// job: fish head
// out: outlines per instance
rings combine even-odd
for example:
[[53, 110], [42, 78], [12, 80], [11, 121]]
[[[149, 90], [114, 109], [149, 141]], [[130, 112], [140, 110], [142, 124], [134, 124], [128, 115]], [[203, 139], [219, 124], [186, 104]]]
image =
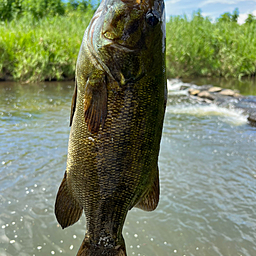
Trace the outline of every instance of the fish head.
[[98, 61], [106, 72], [113, 78], [122, 84], [125, 84], [130, 81], [135, 81], [143, 76], [146, 72], [150, 72], [157, 65], [162, 63], [163, 57], [160, 62], [154, 60], [164, 56], [165, 50], [165, 25], [164, 0], [103, 0], [95, 14], [89, 26], [87, 34], [88, 42], [88, 47], [93, 55]]

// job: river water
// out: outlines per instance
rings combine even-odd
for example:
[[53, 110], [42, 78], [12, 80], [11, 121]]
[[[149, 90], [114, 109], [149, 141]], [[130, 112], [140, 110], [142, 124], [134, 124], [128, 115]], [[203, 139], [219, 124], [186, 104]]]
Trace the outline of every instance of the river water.
[[[123, 232], [126, 243], [128, 255], [163, 256], [175, 255], [184, 256], [252, 256], [256, 254], [256, 128], [249, 125], [246, 117], [238, 110], [191, 102], [185, 94], [174, 89], [181, 81], [172, 81], [170, 88], [159, 161], [161, 185], [161, 194], [159, 206], [154, 212], [146, 212], [133, 208], [128, 214]], [[85, 233], [85, 217], [76, 224], [64, 230], [58, 225], [53, 212], [56, 194], [65, 170], [69, 132], [69, 122], [70, 104], [73, 88], [73, 82], [23, 85], [5, 82], [0, 84], [0, 246], [0, 256], [65, 255], [76, 255]], [[256, 84], [244, 89], [243, 94], [255, 93]]]

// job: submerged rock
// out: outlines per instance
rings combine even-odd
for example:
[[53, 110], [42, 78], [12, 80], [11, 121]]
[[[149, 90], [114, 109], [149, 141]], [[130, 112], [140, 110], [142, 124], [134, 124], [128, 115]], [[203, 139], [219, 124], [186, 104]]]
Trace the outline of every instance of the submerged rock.
[[244, 97], [244, 96], [237, 92], [234, 92], [236, 93], [232, 96], [238, 98]]
[[210, 100], [214, 100], [215, 98], [212, 94], [207, 91], [201, 91], [198, 95], [198, 97], [203, 98], [209, 99]]
[[233, 97], [237, 92], [230, 89], [224, 89], [226, 90], [222, 90], [219, 94], [225, 96], [229, 96]]
[[[198, 86], [194, 84], [188, 84], [190, 83], [183, 84], [182, 82], [178, 82], [179, 86], [177, 89], [182, 90], [186, 92], [190, 95], [189, 100], [194, 103], [199, 102], [197, 103], [204, 104], [214, 104], [218, 106], [223, 107], [241, 110], [243, 114], [248, 116], [248, 123], [253, 126], [256, 126], [256, 96], [244, 96], [240, 94], [238, 90], [225, 89], [220, 87], [209, 85]], [[186, 101], [186, 97], [182, 99]], [[172, 86], [175, 87], [177, 86]]]
[[195, 96], [199, 94], [200, 92], [200, 90], [191, 88], [189, 90], [190, 95]]
[[238, 92], [240, 91], [228, 89], [224, 89], [220, 87], [213, 86], [209, 87], [209, 85], [204, 85], [206, 86], [199, 86], [188, 89], [188, 91], [191, 96], [195, 96], [198, 97], [198, 101], [200, 98], [218, 102], [220, 101], [222, 102], [226, 100], [229, 101], [230, 98], [238, 99], [244, 97]]
[[251, 113], [248, 118], [248, 122], [249, 121], [251, 125], [256, 126], [256, 112], [252, 113]]
[[218, 92], [222, 91], [222, 88], [220, 87], [212, 87], [207, 91], [214, 93], [214, 92]]

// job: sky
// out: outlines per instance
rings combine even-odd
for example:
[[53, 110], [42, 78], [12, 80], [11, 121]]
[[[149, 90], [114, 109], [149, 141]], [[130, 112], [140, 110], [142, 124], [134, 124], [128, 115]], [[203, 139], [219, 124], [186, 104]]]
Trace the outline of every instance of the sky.
[[167, 19], [171, 15], [180, 15], [185, 14], [189, 16], [196, 10], [201, 9], [203, 16], [210, 16], [213, 20], [217, 18], [222, 14], [226, 12], [234, 13], [233, 12], [235, 8], [239, 8], [239, 16], [238, 23], [242, 24], [250, 12], [256, 16], [256, 0], [165, 0], [166, 13]]

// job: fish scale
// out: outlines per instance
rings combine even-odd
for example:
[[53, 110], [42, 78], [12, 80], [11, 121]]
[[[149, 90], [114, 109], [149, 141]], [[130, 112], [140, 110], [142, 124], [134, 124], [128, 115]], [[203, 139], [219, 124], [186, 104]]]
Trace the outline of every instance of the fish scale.
[[[68, 150], [67, 168], [56, 199], [55, 212], [58, 221], [63, 228], [74, 224], [84, 211], [87, 225], [85, 237], [77, 255], [113, 255], [126, 256], [126, 251], [122, 231], [126, 216], [129, 210], [136, 207], [149, 211], [154, 210], [157, 206], [159, 198], [159, 186], [158, 159], [166, 101], [165, 52], [165, 42], [164, 3], [160, 0], [152, 0], [139, 3], [135, 1], [105, 0], [101, 4], [85, 33], [78, 57], [76, 69], [76, 82], [71, 111], [71, 127]], [[110, 4], [116, 12], [112, 11], [111, 15], [107, 15]], [[151, 19], [148, 23], [147, 16]], [[119, 26], [117, 31], [114, 26]]]

